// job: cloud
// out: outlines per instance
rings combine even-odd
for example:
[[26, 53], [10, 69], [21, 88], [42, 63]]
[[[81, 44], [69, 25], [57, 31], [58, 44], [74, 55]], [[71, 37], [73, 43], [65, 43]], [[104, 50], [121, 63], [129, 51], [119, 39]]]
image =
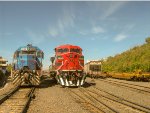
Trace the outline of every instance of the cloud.
[[90, 15], [92, 15], [91, 19], [92, 18], [93, 20], [93, 16], [95, 20], [99, 15], [99, 19], [101, 20], [105, 20], [105, 19], [109, 20], [113, 21], [111, 20], [116, 20], [116, 18], [114, 17], [109, 17], [111, 16], [119, 10], [129, 2], [127, 1], [102, 1], [100, 4], [99, 1], [94, 2], [94, 3], [90, 1], [87, 1], [86, 3], [90, 10], [89, 11]]
[[65, 33], [68, 29], [73, 28], [75, 24], [74, 19], [75, 21], [75, 15], [73, 10], [71, 9], [73, 8], [68, 7], [70, 8], [66, 7], [68, 8], [63, 8], [62, 11], [62, 15], [59, 15], [59, 16], [55, 24], [50, 26], [49, 29], [48, 33], [52, 36], [55, 37], [62, 34], [66, 34]]
[[71, 9], [66, 9], [66, 7], [63, 11], [63, 13], [62, 17], [58, 19], [58, 25], [59, 29], [63, 31], [65, 28], [70, 27], [74, 27], [75, 23], [74, 22], [75, 16], [73, 12], [74, 11], [69, 10]]
[[14, 33], [8, 32], [0, 32], [0, 39], [2, 35], [2, 37], [5, 36], [9, 36], [14, 35]]
[[55, 36], [59, 35], [59, 33], [57, 29], [53, 28], [49, 28], [48, 32], [51, 36], [55, 37]]
[[129, 32], [132, 30], [134, 30], [134, 27], [137, 25], [133, 24], [126, 24], [128, 25], [124, 25], [124, 27], [120, 29], [123, 29], [121, 31], [114, 39], [115, 42], [119, 42], [127, 38], [129, 36], [125, 35], [130, 33]]
[[128, 32], [132, 30], [136, 25], [137, 24], [132, 24], [134, 23], [125, 25], [124, 30], [126, 32]]
[[104, 33], [106, 31], [101, 27], [97, 26], [92, 28], [92, 32], [93, 34]]
[[101, 19], [105, 19], [110, 16], [112, 15], [121, 8], [128, 2], [126, 1], [119, 1], [117, 2], [110, 2], [109, 6], [108, 7], [104, 12], [101, 18]]
[[32, 42], [34, 43], [32, 44], [38, 44], [44, 41], [45, 39], [45, 35], [43, 34], [36, 33], [30, 30], [27, 30], [27, 34], [28, 34], [31, 41]]
[[88, 33], [88, 31], [82, 30], [84, 31], [81, 30], [80, 29], [79, 34], [83, 35], [87, 35]]
[[106, 32], [107, 31], [103, 30], [105, 29], [99, 26], [98, 26], [89, 27], [92, 29], [83, 29], [85, 30], [80, 29], [80, 31], [78, 33], [82, 35], [96, 34], [98, 34]]
[[119, 42], [127, 38], [127, 35], [122, 34], [118, 34], [114, 39], [115, 42]]

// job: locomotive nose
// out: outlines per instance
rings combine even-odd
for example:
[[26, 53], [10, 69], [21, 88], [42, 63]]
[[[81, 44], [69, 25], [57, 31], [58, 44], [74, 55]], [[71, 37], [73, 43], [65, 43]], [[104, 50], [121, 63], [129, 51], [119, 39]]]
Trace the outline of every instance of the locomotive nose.
[[69, 62], [68, 69], [71, 70], [77, 70], [79, 65], [77, 64], [79, 63], [78, 60], [79, 60], [78, 55], [74, 54], [70, 54], [70, 57], [68, 61], [69, 61], [68, 64]]
[[74, 58], [77, 58], [77, 55], [74, 55]]
[[77, 58], [79, 56], [72, 54], [70, 54], [70, 58]]

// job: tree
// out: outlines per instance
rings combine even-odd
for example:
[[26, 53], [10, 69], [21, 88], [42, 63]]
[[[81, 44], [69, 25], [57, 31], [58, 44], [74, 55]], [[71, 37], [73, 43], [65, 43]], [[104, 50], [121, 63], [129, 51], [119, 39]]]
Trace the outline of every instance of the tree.
[[150, 37], [149, 37], [144, 40], [148, 43], [150, 43]]
[[150, 72], [150, 37], [146, 38], [145, 41], [148, 42], [144, 44], [139, 46], [136, 46], [120, 54], [118, 54], [113, 57], [109, 56], [106, 61], [103, 61], [103, 71], [106, 72], [132, 72], [138, 70], [140, 70], [144, 72]]

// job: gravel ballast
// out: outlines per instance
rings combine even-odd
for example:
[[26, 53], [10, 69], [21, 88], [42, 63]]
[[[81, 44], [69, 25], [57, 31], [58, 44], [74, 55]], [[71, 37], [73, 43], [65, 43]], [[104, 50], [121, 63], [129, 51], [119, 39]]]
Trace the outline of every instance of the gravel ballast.
[[[68, 88], [66, 87], [64, 88], [55, 82], [54, 81], [54, 80], [49, 79], [44, 81], [40, 88], [36, 88], [35, 93], [35, 97], [31, 102], [28, 110], [27, 113], [89, 113], [90, 111], [84, 106], [80, 103], [75, 100], [70, 94], [68, 89], [77, 90], [79, 89], [77, 88]], [[144, 93], [128, 88], [112, 84], [106, 82], [101, 79], [92, 79], [88, 78], [86, 79], [86, 83], [84, 86], [85, 91], [86, 89], [91, 90], [95, 87], [102, 89], [110, 93], [125, 99], [144, 106], [149, 107], [150, 105], [150, 96], [148, 93]], [[133, 84], [138, 85], [147, 86], [145, 87], [150, 87], [150, 82], [136, 82], [121, 80], [114, 79], [108, 78], [108, 80], [113, 80], [121, 82]], [[8, 83], [4, 88], [0, 89], [0, 95], [1, 95], [9, 91], [10, 89], [14, 87], [11, 83]]]
[[[145, 106], [150, 107], [150, 95], [149, 93], [145, 93], [138, 91], [134, 90], [130, 88], [120, 86], [108, 83], [104, 81], [101, 81], [100, 79], [96, 79], [92, 81], [92, 82], [94, 81], [96, 85], [96, 87], [100, 88], [110, 93], [120, 97], [128, 100], [139, 104]], [[138, 82], [128, 81], [122, 80], [110, 79], [110, 78], [107, 80], [112, 80], [119, 81], [132, 84], [139, 85], [145, 86], [148, 87], [150, 86], [150, 82]], [[86, 80], [89, 82], [91, 82], [91, 80], [89, 79]]]
[[11, 89], [15, 87], [10, 81], [9, 83], [5, 83], [7, 84], [2, 88], [0, 88], [0, 96], [10, 91]]
[[28, 110], [28, 113], [88, 113], [87, 111], [82, 108], [84, 107], [81, 107], [78, 103], [77, 104], [74, 100], [69, 94], [65, 88], [63, 88], [59, 85], [55, 85], [50, 87], [45, 88], [41, 88], [36, 90], [35, 95], [36, 96], [34, 100], [32, 101]]

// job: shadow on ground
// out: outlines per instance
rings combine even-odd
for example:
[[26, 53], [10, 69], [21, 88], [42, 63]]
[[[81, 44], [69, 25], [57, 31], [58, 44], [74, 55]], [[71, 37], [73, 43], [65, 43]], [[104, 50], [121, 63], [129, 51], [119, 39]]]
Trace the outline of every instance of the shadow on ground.
[[42, 80], [41, 84], [37, 87], [42, 88], [46, 88], [51, 87], [57, 85], [57, 81], [55, 79], [49, 78], [48, 79]]
[[[56, 79], [51, 78], [47, 78], [47, 79], [42, 80], [41, 84], [39, 84], [41, 85], [37, 87], [39, 88], [46, 88], [51, 87], [57, 85], [58, 85]], [[96, 84], [94, 80], [90, 80], [92, 81], [85, 82], [84, 85], [83, 85], [79, 87], [87, 88], [93, 86], [97, 85]], [[78, 86], [70, 86], [67, 88], [78, 88]], [[66, 86], [61, 86], [59, 83], [61, 89], [62, 88], [66, 88]]]
[[[81, 86], [70, 86], [66, 88], [77, 88], [81, 87], [86, 88], [93, 86], [95, 86], [97, 84], [93, 82], [86, 82]], [[65, 86], [62, 86], [62, 88], [65, 88]]]
[[85, 84], [81, 87], [87, 88], [93, 86], [97, 85], [96, 84], [95, 82], [85, 82]]

